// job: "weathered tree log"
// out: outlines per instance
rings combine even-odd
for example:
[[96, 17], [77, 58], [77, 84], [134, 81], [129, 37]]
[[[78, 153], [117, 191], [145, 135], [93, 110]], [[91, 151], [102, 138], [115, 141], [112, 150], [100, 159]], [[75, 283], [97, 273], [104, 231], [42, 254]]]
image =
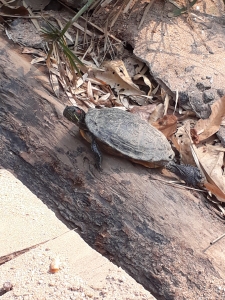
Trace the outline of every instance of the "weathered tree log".
[[159, 299], [222, 299], [224, 291], [222, 287], [225, 279], [224, 262], [224, 239], [204, 252], [211, 241], [224, 232], [224, 225], [207, 207], [207, 200], [199, 194], [195, 196], [192, 192], [167, 185], [151, 178], [152, 174], [161, 178], [158, 170], [151, 170], [122, 159], [104, 155], [102, 173], [95, 170], [90, 146], [80, 137], [76, 127], [63, 118], [62, 112], [66, 102], [54, 98], [45, 76], [27, 62], [24, 56], [19, 55], [11, 44], [0, 38], [1, 59], [0, 74], [0, 100], [1, 104], [0, 117], [1, 148], [0, 163], [2, 167], [10, 170], [56, 213], [65, 222], [71, 226], [79, 228], [80, 234], [89, 244], [123, 268]]

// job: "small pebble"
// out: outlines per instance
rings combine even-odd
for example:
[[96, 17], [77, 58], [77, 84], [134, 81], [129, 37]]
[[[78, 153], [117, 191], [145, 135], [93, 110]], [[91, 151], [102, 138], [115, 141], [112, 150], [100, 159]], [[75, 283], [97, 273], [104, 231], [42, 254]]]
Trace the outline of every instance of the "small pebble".
[[221, 97], [223, 97], [225, 94], [225, 90], [221, 89], [217, 89], [217, 94]]
[[42, 284], [43, 282], [43, 280], [39, 280], [38, 283], [38, 284]]
[[3, 283], [3, 290], [5, 291], [9, 291], [13, 289], [13, 286], [11, 282], [7, 282]]

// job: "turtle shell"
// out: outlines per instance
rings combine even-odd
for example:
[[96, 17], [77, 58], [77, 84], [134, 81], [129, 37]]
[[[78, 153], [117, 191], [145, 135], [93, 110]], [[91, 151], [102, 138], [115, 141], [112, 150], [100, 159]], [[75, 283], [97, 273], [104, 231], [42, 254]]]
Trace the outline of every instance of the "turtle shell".
[[88, 111], [85, 117], [85, 122], [88, 129], [94, 136], [99, 141], [119, 153], [139, 163], [146, 162], [154, 163], [158, 165], [163, 165], [174, 159], [174, 153], [166, 137], [158, 130], [143, 120], [137, 115], [115, 108], [104, 108], [102, 109], [92, 109]]

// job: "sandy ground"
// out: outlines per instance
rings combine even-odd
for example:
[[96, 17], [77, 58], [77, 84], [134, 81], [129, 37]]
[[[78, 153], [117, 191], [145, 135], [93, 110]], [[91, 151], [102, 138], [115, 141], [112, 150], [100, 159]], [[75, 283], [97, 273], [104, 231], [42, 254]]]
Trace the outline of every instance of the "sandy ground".
[[[34, 299], [42, 300], [46, 299], [118, 299], [156, 299], [124, 271], [114, 265], [86, 244], [75, 231], [71, 231], [57, 218], [53, 212], [49, 209], [17, 179], [9, 172], [2, 169], [0, 172], [0, 208], [1, 217], [0, 238], [0, 259], [4, 256], [9, 254], [32, 246], [47, 240], [49, 241], [14, 258], [0, 266], [0, 289], [7, 282], [13, 285], [11, 290], [3, 294], [3, 288], [0, 294], [2, 299], [19, 299], [23, 300]], [[53, 260], [59, 263], [59, 271], [52, 274], [50, 271], [50, 265]]]

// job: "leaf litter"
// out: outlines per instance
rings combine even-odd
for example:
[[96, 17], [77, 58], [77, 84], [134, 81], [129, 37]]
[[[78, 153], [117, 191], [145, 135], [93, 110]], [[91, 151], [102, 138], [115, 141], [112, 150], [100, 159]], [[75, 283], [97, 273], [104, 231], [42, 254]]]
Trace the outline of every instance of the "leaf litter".
[[[181, 164], [199, 165], [205, 177], [204, 187], [216, 197], [218, 201], [225, 202], [224, 148], [216, 135], [221, 125], [225, 123], [225, 96], [212, 104], [210, 117], [204, 120], [197, 117], [193, 111], [189, 111], [180, 107], [178, 92], [177, 90], [175, 100], [163, 89], [163, 85], [158, 84], [149, 74], [147, 66], [142, 62], [137, 65], [137, 58], [129, 55], [129, 65], [133, 65], [133, 71], [127, 69], [128, 65], [125, 65], [123, 59], [115, 59], [123, 46], [123, 42], [113, 35], [105, 28], [98, 27], [85, 16], [81, 16], [66, 33], [59, 49], [55, 43], [51, 44], [52, 49], [51, 56], [42, 51], [32, 50], [25, 47], [23, 53], [33, 54], [32, 64], [43, 63], [45, 59], [50, 75], [50, 81], [56, 96], [60, 97], [64, 93], [72, 104], [84, 107], [117, 107], [136, 113], [163, 133], [171, 142], [172, 146], [179, 154]], [[119, 15], [132, 9], [132, 1], [124, 1], [120, 8], [115, 8], [116, 13], [111, 12], [107, 20], [108, 28], [115, 23]], [[68, 67], [67, 58], [61, 50], [66, 48], [69, 42], [74, 44], [74, 48], [69, 49], [70, 61], [76, 69]], [[59, 15], [54, 17], [59, 30], [63, 29], [66, 18], [63, 16], [59, 21]], [[33, 13], [25, 8], [20, 10], [26, 16]], [[101, 7], [107, 6], [110, 1], [106, 1], [101, 4]], [[75, 66], [80, 62], [80, 70]], [[11, 10], [12, 14], [19, 13], [15, 11]], [[101, 8], [95, 8], [95, 13]]]

